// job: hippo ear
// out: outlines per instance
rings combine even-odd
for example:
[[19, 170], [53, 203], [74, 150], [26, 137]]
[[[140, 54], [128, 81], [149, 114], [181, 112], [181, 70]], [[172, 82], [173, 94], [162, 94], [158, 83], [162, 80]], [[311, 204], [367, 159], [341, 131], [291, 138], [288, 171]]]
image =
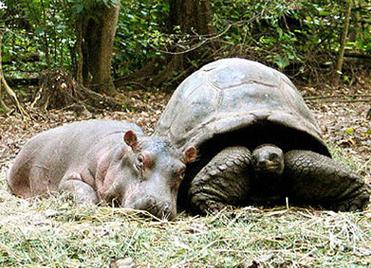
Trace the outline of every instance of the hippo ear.
[[124, 134], [124, 140], [126, 144], [130, 146], [133, 150], [136, 150], [138, 146], [137, 136], [136, 135], [134, 131], [130, 130], [128, 131]]
[[188, 146], [183, 152], [183, 161], [185, 164], [190, 163], [196, 160], [196, 159], [198, 155], [198, 150], [193, 146]]

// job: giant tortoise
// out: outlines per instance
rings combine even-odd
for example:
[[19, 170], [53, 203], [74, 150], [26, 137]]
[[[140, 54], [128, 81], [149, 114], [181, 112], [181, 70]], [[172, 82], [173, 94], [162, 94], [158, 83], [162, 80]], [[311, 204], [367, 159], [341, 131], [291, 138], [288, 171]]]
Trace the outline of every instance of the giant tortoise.
[[325, 143], [322, 139], [319, 127], [300, 94], [293, 84], [284, 74], [260, 63], [238, 58], [226, 58], [207, 64], [184, 80], [175, 91], [164, 111], [155, 129], [155, 135], [167, 137], [177, 148], [185, 148], [190, 145], [196, 145], [199, 151], [199, 159], [187, 167], [185, 179], [182, 183], [178, 197], [178, 205], [192, 208], [201, 213], [218, 210], [227, 205], [240, 206], [257, 203], [270, 204], [284, 203], [315, 206], [333, 210], [352, 211], [363, 209], [369, 203], [369, 194], [365, 182], [356, 174], [342, 164], [333, 160]]

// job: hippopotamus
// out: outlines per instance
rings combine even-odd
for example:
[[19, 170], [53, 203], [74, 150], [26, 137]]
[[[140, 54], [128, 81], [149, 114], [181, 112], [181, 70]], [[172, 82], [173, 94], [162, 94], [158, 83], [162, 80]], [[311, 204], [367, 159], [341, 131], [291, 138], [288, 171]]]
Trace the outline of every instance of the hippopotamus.
[[123, 121], [103, 120], [88, 120], [68, 124], [45, 131], [35, 136], [28, 141], [16, 157], [7, 175], [7, 181], [10, 191], [20, 197], [27, 198], [55, 191], [64, 191], [71, 192], [78, 203], [97, 203], [116, 204], [121, 207], [145, 210], [159, 218], [173, 219], [176, 215], [176, 202], [178, 189], [184, 175], [186, 164], [192, 162], [197, 156], [197, 150], [192, 145], [184, 150], [175, 149], [165, 138], [144, 135], [140, 127], [133, 123]]

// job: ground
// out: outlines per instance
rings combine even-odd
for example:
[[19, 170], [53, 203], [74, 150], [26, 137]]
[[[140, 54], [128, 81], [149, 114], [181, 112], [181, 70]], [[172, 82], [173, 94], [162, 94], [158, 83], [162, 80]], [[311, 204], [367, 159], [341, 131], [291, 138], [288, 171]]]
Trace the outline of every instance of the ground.
[[[104, 112], [97, 114], [86, 112], [78, 113], [70, 111], [52, 110], [47, 113], [33, 112], [33, 119], [23, 119], [18, 115], [0, 115], [0, 267], [107, 267], [111, 261], [114, 268], [118, 259], [130, 257], [138, 267], [351, 267], [368, 267], [371, 263], [371, 212], [370, 207], [363, 213], [339, 213], [303, 208], [281, 207], [270, 209], [250, 207], [226, 211], [205, 217], [193, 217], [183, 213], [173, 222], [151, 220], [151, 217], [138, 217], [138, 212], [115, 208], [89, 206], [83, 207], [75, 205], [68, 196], [52, 196], [46, 199], [23, 200], [9, 194], [6, 189], [5, 174], [12, 160], [28, 138], [43, 130], [73, 121], [94, 118], [109, 118], [137, 122], [149, 135], [171, 94], [159, 91], [148, 92], [137, 90], [122, 94], [123, 112]], [[360, 82], [357, 86], [340, 88], [335, 90], [324, 87], [300, 87], [301, 91], [309, 106], [313, 111], [335, 158], [345, 163], [364, 177], [366, 181], [371, 182], [371, 122], [367, 117], [371, 104], [370, 87]]]

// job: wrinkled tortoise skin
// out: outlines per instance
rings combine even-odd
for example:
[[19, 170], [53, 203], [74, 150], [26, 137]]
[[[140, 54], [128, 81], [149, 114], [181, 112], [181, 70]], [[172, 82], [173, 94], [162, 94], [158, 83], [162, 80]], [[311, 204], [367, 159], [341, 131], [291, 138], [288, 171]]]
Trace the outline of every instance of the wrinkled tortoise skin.
[[[322, 139], [320, 130], [311, 112], [293, 83], [283, 74], [260, 63], [238, 58], [229, 58], [216, 61], [206, 65], [191, 75], [181, 83], [172, 96], [155, 129], [156, 134], [167, 138], [178, 148], [194, 145], [199, 149], [199, 159], [187, 167], [186, 175], [179, 192], [178, 199], [179, 206], [187, 208], [192, 207], [197, 211], [204, 212], [218, 210], [227, 205], [245, 205], [263, 199], [283, 202], [287, 196], [292, 203], [317, 205], [336, 210], [359, 210], [367, 205], [369, 197], [366, 185], [362, 179], [342, 165], [333, 160], [326, 145]], [[281, 185], [271, 197], [262, 195], [259, 188], [254, 188], [254, 179], [268, 182], [273, 178], [258, 177], [254, 172], [251, 161], [251, 152], [258, 146], [265, 143], [273, 144], [282, 149], [285, 154], [285, 170], [282, 178], [278, 178]], [[233, 166], [234, 160], [242, 158], [246, 160], [243, 164], [239, 163]], [[225, 171], [224, 166], [229, 166]]]

